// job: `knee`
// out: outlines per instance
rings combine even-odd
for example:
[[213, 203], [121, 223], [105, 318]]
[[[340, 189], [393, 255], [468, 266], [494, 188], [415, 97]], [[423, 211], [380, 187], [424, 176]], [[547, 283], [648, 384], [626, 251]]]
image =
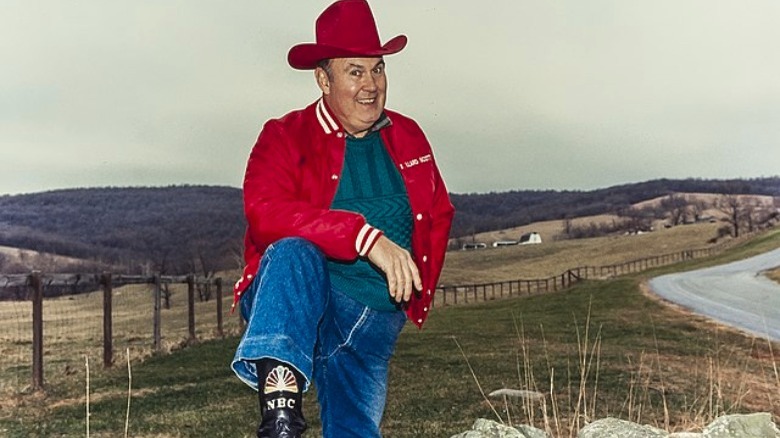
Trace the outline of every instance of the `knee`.
[[303, 260], [322, 263], [325, 259], [324, 255], [318, 247], [309, 241], [305, 239], [297, 237], [290, 237], [281, 239], [271, 244], [267, 249], [265, 256], [273, 258], [290, 257], [296, 260]]

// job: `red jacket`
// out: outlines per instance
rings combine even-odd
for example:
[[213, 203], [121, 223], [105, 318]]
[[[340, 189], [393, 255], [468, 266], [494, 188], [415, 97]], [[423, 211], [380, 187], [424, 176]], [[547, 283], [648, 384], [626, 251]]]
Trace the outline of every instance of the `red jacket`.
[[[243, 186], [245, 215], [248, 223], [245, 245], [246, 268], [234, 288], [234, 306], [257, 272], [262, 254], [271, 243], [286, 237], [303, 237], [320, 248], [327, 257], [340, 260], [353, 260], [366, 254], [380, 234], [358, 213], [329, 209], [338, 187], [346, 148], [346, 132], [331, 114], [324, 101], [320, 99], [303, 110], [294, 111], [278, 119], [269, 120], [263, 128], [249, 158]], [[419, 126], [411, 119], [391, 111], [385, 111], [392, 124], [380, 130], [382, 138], [405, 183], [413, 215], [412, 255], [420, 272], [423, 288], [419, 295], [414, 294], [407, 310], [408, 317], [419, 327], [426, 320], [443, 264], [454, 210], [427, 140]]]

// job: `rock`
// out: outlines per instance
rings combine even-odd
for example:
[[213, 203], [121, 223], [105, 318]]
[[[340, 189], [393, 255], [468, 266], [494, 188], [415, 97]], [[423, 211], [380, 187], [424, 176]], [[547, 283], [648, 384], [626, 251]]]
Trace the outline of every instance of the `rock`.
[[450, 438], [484, 438], [484, 435], [480, 432], [475, 431], [471, 430], [473, 431], [468, 431], [455, 435], [454, 435]]
[[[660, 429], [613, 418], [607, 418], [593, 422], [579, 431], [578, 438], [780, 438], [780, 429], [773, 423], [771, 413], [757, 413], [755, 414], [742, 414], [722, 416], [708, 425], [702, 433], [680, 432], [670, 434]], [[450, 438], [551, 438], [545, 431], [526, 425], [511, 427], [486, 419], [478, 419], [470, 430]]]
[[667, 438], [669, 434], [662, 430], [649, 426], [633, 423], [623, 420], [612, 418], [607, 418], [593, 422], [585, 427], [577, 434], [578, 438], [614, 438], [618, 437], [623, 438]]
[[722, 416], [711, 423], [704, 429], [703, 434], [706, 438], [780, 438], [780, 431], [772, 421], [771, 413], [757, 413], [755, 414], [739, 414]]
[[453, 436], [450, 438], [550, 438], [545, 432], [530, 426], [522, 425], [517, 428], [508, 426], [486, 419], [477, 419], [471, 430]]
[[491, 397], [505, 397], [516, 398], [526, 400], [536, 401], [540, 401], [544, 400], [544, 394], [534, 391], [512, 389], [506, 388], [501, 388], [503, 389], [496, 390], [488, 394]]
[[550, 438], [549, 435], [542, 430], [528, 425], [520, 425], [515, 427], [521, 434], [525, 438]]

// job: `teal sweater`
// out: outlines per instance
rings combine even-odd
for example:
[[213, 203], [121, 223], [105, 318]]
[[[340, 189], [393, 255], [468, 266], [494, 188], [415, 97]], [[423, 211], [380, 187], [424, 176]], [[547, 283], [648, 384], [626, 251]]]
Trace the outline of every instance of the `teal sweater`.
[[[356, 212], [362, 214], [369, 224], [383, 231], [386, 237], [407, 250], [411, 249], [412, 214], [405, 187], [400, 175], [389, 155], [378, 132], [373, 132], [362, 138], [347, 137], [344, 165], [337, 192], [330, 208]], [[398, 310], [397, 306], [389, 295], [387, 283], [383, 273], [364, 258], [350, 263], [329, 260], [328, 265], [332, 287], [373, 309], [387, 311]]]

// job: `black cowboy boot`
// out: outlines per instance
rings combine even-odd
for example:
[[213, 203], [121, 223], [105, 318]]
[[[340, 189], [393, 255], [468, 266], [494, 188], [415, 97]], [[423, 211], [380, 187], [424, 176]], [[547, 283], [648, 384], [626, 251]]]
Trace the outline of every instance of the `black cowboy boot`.
[[302, 396], [304, 380], [303, 376], [291, 366], [286, 363], [271, 359], [262, 359], [256, 363], [258, 375], [258, 389], [261, 417], [257, 432], [257, 438], [300, 438], [307, 427], [302, 411]]

